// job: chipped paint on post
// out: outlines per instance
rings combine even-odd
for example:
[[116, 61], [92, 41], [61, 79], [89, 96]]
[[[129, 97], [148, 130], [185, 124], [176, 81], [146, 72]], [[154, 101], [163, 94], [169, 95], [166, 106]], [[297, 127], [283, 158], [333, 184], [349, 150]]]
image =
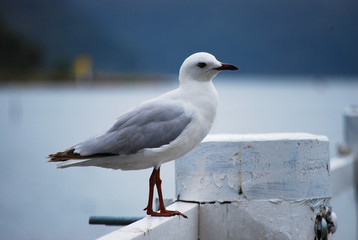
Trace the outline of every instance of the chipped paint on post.
[[326, 200], [331, 197], [329, 163], [329, 142], [327, 137], [303, 133], [220, 135], [210, 135], [196, 148], [175, 163], [177, 196], [179, 200], [199, 202], [199, 237], [205, 239], [236, 239], [239, 235], [241, 239], [313, 239], [316, 213], [312, 206], [319, 204], [327, 204]]
[[300, 133], [289, 133], [285, 134], [235, 135], [211, 135], [195, 149], [176, 162], [177, 192], [180, 200], [204, 202], [217, 201], [221, 202], [248, 199], [269, 199], [274, 198], [287, 200], [321, 198], [330, 197], [329, 164], [329, 143], [327, 137]]

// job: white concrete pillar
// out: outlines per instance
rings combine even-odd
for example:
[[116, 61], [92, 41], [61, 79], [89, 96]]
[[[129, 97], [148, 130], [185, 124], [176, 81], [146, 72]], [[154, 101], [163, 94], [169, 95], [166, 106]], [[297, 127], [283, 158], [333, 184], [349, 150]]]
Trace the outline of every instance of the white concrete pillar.
[[[353, 173], [354, 179], [353, 177], [355, 191], [356, 195], [356, 205], [357, 217], [358, 215], [358, 108], [357, 104], [352, 106], [348, 107], [345, 112], [344, 119], [344, 129], [345, 143], [348, 147], [350, 153], [353, 159], [353, 169], [354, 167]], [[357, 224], [358, 225], [358, 221]], [[358, 226], [357, 227], [358, 230]]]
[[352, 107], [348, 107], [345, 111], [344, 118], [344, 132], [345, 142], [350, 149], [357, 157], [358, 155], [358, 106], [350, 106]]
[[314, 223], [319, 206], [327, 204], [326, 200], [331, 198], [329, 164], [329, 142], [327, 137], [301, 133], [285, 133], [281, 134], [227, 135], [210, 135], [197, 148], [175, 162], [176, 178], [176, 189], [179, 200], [199, 202], [199, 239], [314, 239]]

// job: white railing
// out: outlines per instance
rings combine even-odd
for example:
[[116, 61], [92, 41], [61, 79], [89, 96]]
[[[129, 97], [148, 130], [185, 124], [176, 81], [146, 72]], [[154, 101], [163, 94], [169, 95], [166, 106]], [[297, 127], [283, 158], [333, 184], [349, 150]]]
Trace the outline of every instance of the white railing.
[[[358, 112], [352, 108], [345, 116], [345, 135], [346, 145], [340, 157], [329, 159], [329, 142], [327, 137], [301, 133], [261, 134], [237, 135], [210, 135], [194, 150], [175, 162], [176, 178], [176, 191], [179, 201], [167, 208], [178, 210], [187, 215], [188, 220], [178, 216], [169, 218], [159, 217], [148, 217], [115, 231], [100, 238], [102, 240], [127, 239], [239, 239], [314, 239], [317, 234], [321, 235], [334, 230], [334, 216], [326, 212], [329, 208], [329, 199], [337, 195], [354, 184], [355, 168], [355, 161], [358, 155]], [[325, 225], [328, 221], [328, 230]]]

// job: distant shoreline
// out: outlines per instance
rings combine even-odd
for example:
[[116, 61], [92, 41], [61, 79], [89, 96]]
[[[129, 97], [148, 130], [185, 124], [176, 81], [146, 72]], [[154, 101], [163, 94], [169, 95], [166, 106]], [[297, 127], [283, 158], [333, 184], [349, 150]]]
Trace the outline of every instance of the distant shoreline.
[[[0, 88], [13, 87], [88, 87], [101, 87], [124, 86], [145, 86], [161, 84], [176, 83], [177, 81], [177, 75], [171, 74], [111, 74], [107, 75], [103, 74], [104, 75], [97, 75], [92, 79], [77, 79], [79, 80], [71, 79], [45, 80], [40, 79], [38, 80], [6, 80], [0, 81]], [[227, 76], [221, 76], [214, 80], [214, 83], [220, 81], [246, 81], [265, 82], [267, 83], [272, 81], [279, 82], [296, 82], [296, 83], [308, 81], [317, 82], [317, 83], [337, 81], [342, 82], [358, 82], [358, 76], [352, 75], [353, 76], [343, 75], [339, 76], [307, 75], [258, 75], [244, 74], [234, 77], [230, 74]]]

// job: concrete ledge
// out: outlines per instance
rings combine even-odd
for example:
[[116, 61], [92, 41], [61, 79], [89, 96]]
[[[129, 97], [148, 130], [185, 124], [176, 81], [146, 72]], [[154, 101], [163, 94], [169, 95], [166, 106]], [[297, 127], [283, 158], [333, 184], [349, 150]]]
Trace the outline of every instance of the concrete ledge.
[[194, 203], [177, 202], [167, 207], [168, 210], [177, 210], [185, 214], [188, 218], [186, 219], [182, 217], [177, 216], [171, 217], [152, 217], [148, 216], [141, 220], [115, 231], [108, 234], [98, 239], [101, 240], [144, 240], [167, 239], [182, 240], [180, 239], [194, 240], [198, 240], [198, 204]]
[[272, 133], [250, 134], [215, 134], [209, 135], [202, 141], [205, 142], [232, 142], [245, 141], [243, 142], [250, 141], [271, 141], [294, 140], [311, 140], [324, 141], [328, 141], [328, 137], [321, 135], [315, 135], [307, 133], [301, 133], [297, 132], [299, 133]]
[[332, 190], [333, 198], [348, 189], [353, 185], [354, 185], [354, 170], [355, 166], [354, 165], [355, 160], [354, 159], [355, 155], [350, 155], [345, 157], [337, 158], [332, 158], [331, 161], [331, 171], [330, 169], [331, 175], [331, 180]]
[[329, 142], [327, 137], [303, 133], [272, 133], [274, 134], [220, 135], [210, 135], [201, 144], [188, 154], [177, 160], [175, 164], [176, 174], [177, 193], [179, 200], [202, 202], [220, 201], [219, 202], [243, 200], [276, 199], [286, 200], [324, 198], [331, 196], [329, 169]]

